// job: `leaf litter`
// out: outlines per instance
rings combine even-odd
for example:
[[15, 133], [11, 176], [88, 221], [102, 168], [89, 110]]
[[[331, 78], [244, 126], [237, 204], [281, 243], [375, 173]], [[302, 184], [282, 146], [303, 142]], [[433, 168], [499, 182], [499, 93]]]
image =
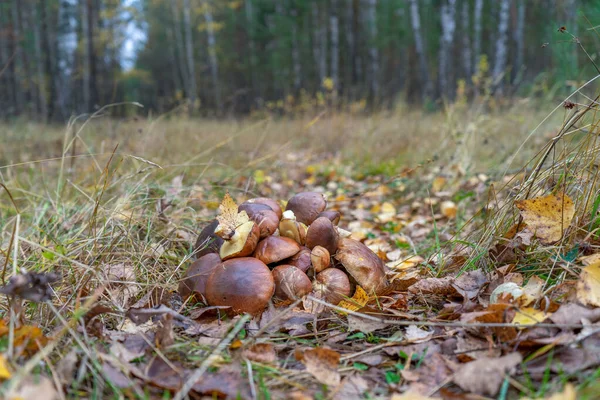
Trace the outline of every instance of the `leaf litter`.
[[[565, 373], [577, 384], [581, 373], [600, 367], [598, 257], [580, 245], [572, 259], [554, 258], [561, 271], [582, 271], [563, 275], [562, 282], [549, 275], [531, 273], [527, 259], [532, 250], [554, 245], [575, 229], [575, 205], [568, 195], [560, 193], [514, 202], [514, 208], [523, 220], [514, 224], [514, 231], [498, 232], [496, 242], [486, 252], [492, 265], [469, 263], [468, 246], [454, 239], [462, 222], [475, 216], [489, 189], [488, 177], [451, 181], [435, 172], [418, 178], [409, 174], [389, 180], [380, 176], [354, 177], [350, 174], [325, 172], [334, 160], [328, 159], [318, 168], [307, 168], [294, 179], [277, 175], [288, 163], [298, 170], [298, 158], [281, 162], [275, 171], [263, 171], [264, 177], [254, 188], [260, 195], [282, 199], [300, 191], [315, 190], [326, 194], [333, 209], [342, 213], [340, 227], [372, 249], [387, 266], [386, 273], [392, 285], [386, 293], [373, 297], [357, 285], [353, 295], [334, 308], [315, 298], [307, 310], [305, 303], [273, 305], [247, 322], [226, 308], [179, 300], [174, 291], [186, 265], [180, 256], [190, 250], [180, 244], [188, 230], [168, 225], [178, 224], [177, 205], [190, 200], [203, 222], [216, 217], [225, 238], [248, 219], [247, 213], [238, 211], [236, 200], [228, 193], [222, 201], [203, 192], [196, 181], [192, 190], [185, 186], [183, 175], [176, 175], [155, 213], [164, 235], [141, 250], [144, 263], [131, 259], [102, 260], [104, 285], [68, 291], [68, 275], [26, 273], [13, 277], [1, 290], [14, 302], [49, 303], [56, 295], [64, 305], [75, 298], [79, 307], [91, 298], [74, 335], [59, 324], [47, 331], [28, 319], [23, 309], [16, 306], [17, 318], [0, 323], [0, 338], [7, 340], [12, 329], [13, 358], [0, 357], [0, 380], [8, 383], [21, 366], [47, 346], [65, 342], [67, 350], [49, 355], [47, 368], [32, 379], [21, 379], [5, 393], [44, 392], [48, 399], [59, 391], [71, 397], [100, 374], [112, 388], [157, 398], [178, 393], [189, 384], [190, 395], [229, 398], [317, 398], [351, 399], [374, 395], [394, 399], [497, 397], [505, 389], [511, 398], [536, 395], [534, 389], [524, 389], [528, 379], [536, 382]], [[163, 280], [143, 281], [143, 269], [160, 268]], [[556, 399], [575, 399], [576, 386], [568, 384]], [[235, 184], [241, 187], [255, 183], [242, 176]], [[204, 371], [196, 382], [188, 382], [201, 367]], [[228, 337], [240, 322], [244, 323], [236, 336]], [[463, 193], [471, 193], [472, 200], [460, 200]], [[177, 262], [164, 269], [166, 259]], [[133, 214], [143, 211], [128, 204]], [[150, 233], [139, 226], [141, 237]]]

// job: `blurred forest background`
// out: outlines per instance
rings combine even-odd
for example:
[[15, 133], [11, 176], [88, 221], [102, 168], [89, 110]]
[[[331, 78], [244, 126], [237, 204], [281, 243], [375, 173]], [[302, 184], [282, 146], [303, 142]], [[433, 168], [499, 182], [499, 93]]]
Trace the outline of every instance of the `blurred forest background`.
[[[181, 107], [193, 115], [227, 116], [266, 111], [287, 114], [309, 111], [324, 105], [366, 111], [376, 108], [390, 108], [401, 101], [434, 110], [445, 100], [471, 100], [485, 92], [503, 100], [516, 96], [555, 98], [596, 73], [594, 67], [600, 40], [594, 21], [600, 21], [600, 0], [142, 0], [0, 0], [0, 118], [25, 116], [42, 121], [64, 121], [74, 114], [89, 113], [108, 103], [134, 101], [142, 103], [147, 111], [162, 113]], [[136, 113], [140, 110], [125, 106], [115, 109], [118, 114]]]

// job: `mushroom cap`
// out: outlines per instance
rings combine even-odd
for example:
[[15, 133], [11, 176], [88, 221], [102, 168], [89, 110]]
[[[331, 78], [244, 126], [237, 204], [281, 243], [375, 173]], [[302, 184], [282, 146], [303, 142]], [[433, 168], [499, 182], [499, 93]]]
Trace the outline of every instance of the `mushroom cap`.
[[308, 226], [314, 221], [321, 212], [325, 210], [327, 203], [324, 197], [321, 193], [313, 192], [301, 192], [292, 197], [287, 203], [286, 210], [292, 210], [296, 217], [297, 221], [301, 222]]
[[293, 256], [300, 251], [300, 245], [292, 239], [279, 236], [269, 236], [259, 242], [254, 253], [254, 257], [266, 264], [274, 263]]
[[340, 212], [333, 210], [325, 210], [318, 215], [318, 217], [325, 217], [329, 219], [335, 226], [339, 223], [341, 216]]
[[198, 259], [190, 265], [181, 281], [180, 280], [178, 291], [181, 296], [185, 299], [196, 293], [197, 293], [205, 297], [206, 283], [210, 275], [221, 262], [220, 256], [216, 253], [208, 253]]
[[244, 202], [238, 208], [238, 212], [245, 211], [250, 219], [256, 223], [260, 230], [260, 237], [264, 238], [273, 234], [278, 229], [279, 223], [279, 218], [276, 213], [268, 205], [256, 203]]
[[327, 268], [316, 275], [316, 279], [313, 283], [313, 290], [317, 292], [317, 296], [330, 303], [336, 305], [341, 301], [350, 296], [351, 290], [351, 285], [347, 275], [342, 271], [336, 268]]
[[218, 220], [214, 219], [214, 220], [204, 227], [200, 233], [194, 246], [194, 252], [197, 259], [201, 258], [203, 256], [210, 253], [218, 253], [221, 246], [224, 240], [220, 237], [214, 233], [216, 229], [219, 224]]
[[305, 273], [308, 271], [311, 266], [311, 250], [306, 247], [301, 247], [301, 249], [293, 256], [287, 259], [283, 260], [284, 264], [292, 265], [300, 269]]
[[317, 245], [312, 250], [310, 256], [311, 263], [314, 269], [315, 273], [319, 273], [329, 267], [331, 263], [330, 255], [329, 251], [325, 248]]
[[259, 204], [263, 204], [269, 206], [277, 215], [279, 220], [280, 218], [281, 220], [283, 211], [282, 208], [278, 202], [272, 199], [264, 197], [261, 197], [257, 198], [253, 198], [246, 201], [246, 203]]
[[206, 299], [211, 306], [230, 306], [234, 313], [244, 313], [257, 314], [266, 308], [275, 290], [274, 280], [270, 270], [263, 262], [251, 257], [243, 257], [225, 261], [216, 266], [206, 283]]
[[318, 245], [323, 247], [328, 250], [330, 254], [334, 254], [336, 252], [338, 245], [338, 234], [332, 222], [327, 217], [320, 217], [315, 219], [308, 229], [306, 237], [306, 246], [311, 249]]
[[292, 265], [279, 265], [272, 270], [272, 272], [275, 284], [275, 297], [276, 297], [282, 300], [294, 300], [298, 298], [303, 297], [312, 291], [312, 283], [306, 274], [298, 268]]
[[252, 221], [249, 221], [237, 227], [234, 234], [230, 240], [225, 240], [221, 246], [219, 253], [222, 260], [225, 260], [233, 258], [250, 256], [254, 251], [260, 238], [260, 231], [257, 224]]
[[339, 239], [337, 252], [334, 257], [343, 265], [346, 270], [356, 281], [361, 286], [370, 294], [374, 293], [377, 294], [381, 293], [389, 284], [386, 276], [384, 263], [374, 252], [361, 242], [348, 238]]

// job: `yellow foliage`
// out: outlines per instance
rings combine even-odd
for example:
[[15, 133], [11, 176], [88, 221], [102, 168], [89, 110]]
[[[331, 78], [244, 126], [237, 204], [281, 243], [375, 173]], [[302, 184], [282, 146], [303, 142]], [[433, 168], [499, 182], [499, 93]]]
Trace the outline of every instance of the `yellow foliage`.
[[573, 218], [575, 211], [573, 201], [565, 194], [556, 195], [552, 194], [547, 196], [532, 199], [516, 201], [515, 204], [520, 211], [523, 221], [527, 224], [527, 228], [534, 233], [537, 238], [544, 244], [550, 244], [560, 240], [564, 232], [569, 226]]
[[600, 262], [586, 266], [582, 271], [578, 282], [577, 283], [577, 298], [582, 304], [591, 306], [600, 307]]

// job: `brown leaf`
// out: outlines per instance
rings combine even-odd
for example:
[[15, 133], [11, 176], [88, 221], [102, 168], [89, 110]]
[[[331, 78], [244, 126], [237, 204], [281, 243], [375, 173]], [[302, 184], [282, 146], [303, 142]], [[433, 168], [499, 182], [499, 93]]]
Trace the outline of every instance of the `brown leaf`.
[[248, 360], [260, 363], [267, 364], [277, 364], [277, 355], [275, 350], [272, 344], [266, 343], [258, 343], [246, 348], [242, 352], [242, 356]]
[[515, 201], [516, 207], [520, 210], [522, 218], [528, 227], [543, 244], [551, 244], [560, 240], [564, 232], [570, 225], [575, 212], [573, 201], [565, 194], [552, 195], [525, 200]]
[[413, 285], [408, 288], [409, 292], [416, 294], [434, 294], [444, 296], [453, 296], [459, 293], [453, 285], [453, 278], [449, 277], [445, 277], [443, 278], [431, 278], [423, 279], [417, 282]]
[[303, 351], [297, 350], [296, 353], [296, 358], [304, 364], [308, 372], [312, 375], [320, 382], [329, 386], [334, 387], [339, 386], [341, 379], [338, 369], [340, 358], [340, 354], [334, 350], [323, 348], [315, 348]]
[[369, 383], [363, 378], [357, 374], [353, 374], [344, 378], [333, 396], [333, 400], [339, 400], [358, 399], [362, 398], [363, 394], [369, 389]]
[[578, 282], [577, 283], [577, 298], [582, 304], [591, 306], [600, 307], [600, 262], [586, 266], [582, 271]]
[[50, 300], [53, 292], [50, 286], [50, 284], [60, 280], [60, 275], [53, 273], [43, 273], [27, 272], [12, 276], [7, 284], [0, 288], [0, 293], [13, 297], [18, 297], [35, 302], [42, 302]]
[[476, 297], [479, 293], [484, 284], [488, 282], [488, 279], [484, 272], [480, 270], [475, 270], [464, 273], [457, 277], [452, 284], [454, 288], [463, 298], [468, 299], [472, 299]]
[[514, 371], [515, 367], [521, 363], [522, 357], [520, 353], [512, 353], [505, 356], [497, 358], [493, 358], [483, 357], [479, 359], [463, 365], [454, 375], [454, 382], [465, 391], [471, 392], [483, 395], [494, 396], [498, 393], [501, 385], [505, 378], [505, 374], [510, 374]]
[[581, 324], [583, 320], [587, 320], [593, 323], [600, 321], [600, 308], [591, 309], [575, 303], [568, 303], [560, 306], [560, 308], [548, 318], [554, 323], [558, 325]]
[[54, 385], [50, 379], [44, 376], [39, 375], [33, 376], [34, 375], [25, 377], [18, 386], [10, 390], [6, 395], [6, 400], [19, 400], [24, 399], [47, 400], [56, 400], [60, 398]]
[[155, 333], [155, 343], [159, 349], [163, 349], [170, 346], [174, 343], [173, 320], [173, 314], [164, 314], [158, 322], [158, 327]]

